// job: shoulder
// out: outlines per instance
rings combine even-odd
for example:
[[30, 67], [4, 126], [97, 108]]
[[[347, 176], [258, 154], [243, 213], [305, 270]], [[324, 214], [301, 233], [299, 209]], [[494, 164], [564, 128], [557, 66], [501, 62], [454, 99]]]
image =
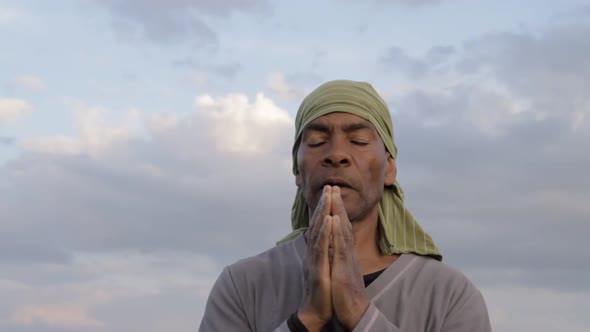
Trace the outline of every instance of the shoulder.
[[456, 268], [428, 256], [422, 256], [412, 254], [416, 271], [425, 277], [444, 283], [471, 283], [465, 274]]
[[288, 270], [299, 267], [301, 263], [296, 244], [297, 238], [283, 243], [282, 243], [263, 252], [256, 255], [241, 259], [226, 267], [227, 272], [234, 278], [245, 279], [251, 281], [257, 280], [281, 273], [281, 271]]
[[429, 300], [445, 314], [444, 329], [451, 331], [491, 331], [490, 322], [484, 297], [480, 291], [467, 276], [457, 269], [434, 259], [425, 257], [420, 257], [421, 274], [426, 279], [431, 296]]
[[468, 298], [474, 296], [482, 297], [480, 291], [467, 276], [456, 268], [432, 258], [423, 256], [414, 255], [415, 266], [413, 270], [414, 277], [424, 286], [430, 288], [434, 293], [446, 298], [451, 302], [457, 301], [462, 298]]

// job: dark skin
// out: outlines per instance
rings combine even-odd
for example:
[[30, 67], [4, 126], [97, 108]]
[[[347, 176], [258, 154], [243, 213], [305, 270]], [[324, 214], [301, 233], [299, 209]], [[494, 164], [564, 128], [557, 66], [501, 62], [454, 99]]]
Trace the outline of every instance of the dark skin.
[[303, 303], [298, 312], [298, 317], [309, 331], [318, 331], [335, 315], [347, 330], [353, 330], [368, 307], [369, 302], [364, 289], [363, 275], [380, 270], [390, 265], [398, 256], [382, 256], [378, 246], [378, 203], [383, 193], [384, 186], [394, 184], [396, 173], [395, 161], [386, 150], [382, 141], [372, 124], [360, 117], [346, 113], [330, 113], [314, 120], [304, 129], [297, 155], [298, 173], [295, 180], [302, 192], [309, 207], [310, 217], [310, 228], [306, 234], [308, 248], [304, 264], [304, 275], [306, 287]]

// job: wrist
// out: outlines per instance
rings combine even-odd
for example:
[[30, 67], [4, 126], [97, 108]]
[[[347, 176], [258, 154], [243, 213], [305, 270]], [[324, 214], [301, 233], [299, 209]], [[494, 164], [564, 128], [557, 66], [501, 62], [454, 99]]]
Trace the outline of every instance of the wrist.
[[297, 311], [297, 317], [299, 320], [306, 328], [310, 332], [319, 332], [322, 328], [327, 322], [323, 320], [317, 315], [304, 308], [302, 308]]
[[369, 302], [367, 302], [356, 306], [356, 307], [353, 311], [349, 313], [345, 319], [341, 320], [341, 322], [347, 330], [352, 331], [354, 330], [361, 320], [367, 310], [369, 306]]

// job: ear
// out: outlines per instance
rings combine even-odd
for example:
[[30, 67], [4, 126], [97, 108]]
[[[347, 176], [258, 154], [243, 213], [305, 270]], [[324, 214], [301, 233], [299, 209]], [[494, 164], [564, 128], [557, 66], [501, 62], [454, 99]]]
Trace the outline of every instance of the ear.
[[397, 168], [395, 159], [390, 155], [388, 154], [387, 164], [385, 172], [385, 176], [384, 181], [385, 186], [391, 186], [395, 184], [397, 173]]
[[298, 171], [297, 174], [295, 176], [295, 182], [297, 187], [300, 187], [301, 179], [300, 173]]

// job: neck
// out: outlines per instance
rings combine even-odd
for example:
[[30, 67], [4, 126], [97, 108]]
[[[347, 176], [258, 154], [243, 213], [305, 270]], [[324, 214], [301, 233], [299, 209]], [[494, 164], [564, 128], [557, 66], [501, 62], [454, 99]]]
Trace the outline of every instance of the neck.
[[352, 229], [355, 245], [355, 251], [360, 264], [361, 269], [364, 275], [384, 269], [397, 259], [398, 255], [390, 256], [383, 256], [380, 251], [379, 244], [378, 209], [375, 209], [374, 213], [362, 220], [356, 221], [352, 223]]

